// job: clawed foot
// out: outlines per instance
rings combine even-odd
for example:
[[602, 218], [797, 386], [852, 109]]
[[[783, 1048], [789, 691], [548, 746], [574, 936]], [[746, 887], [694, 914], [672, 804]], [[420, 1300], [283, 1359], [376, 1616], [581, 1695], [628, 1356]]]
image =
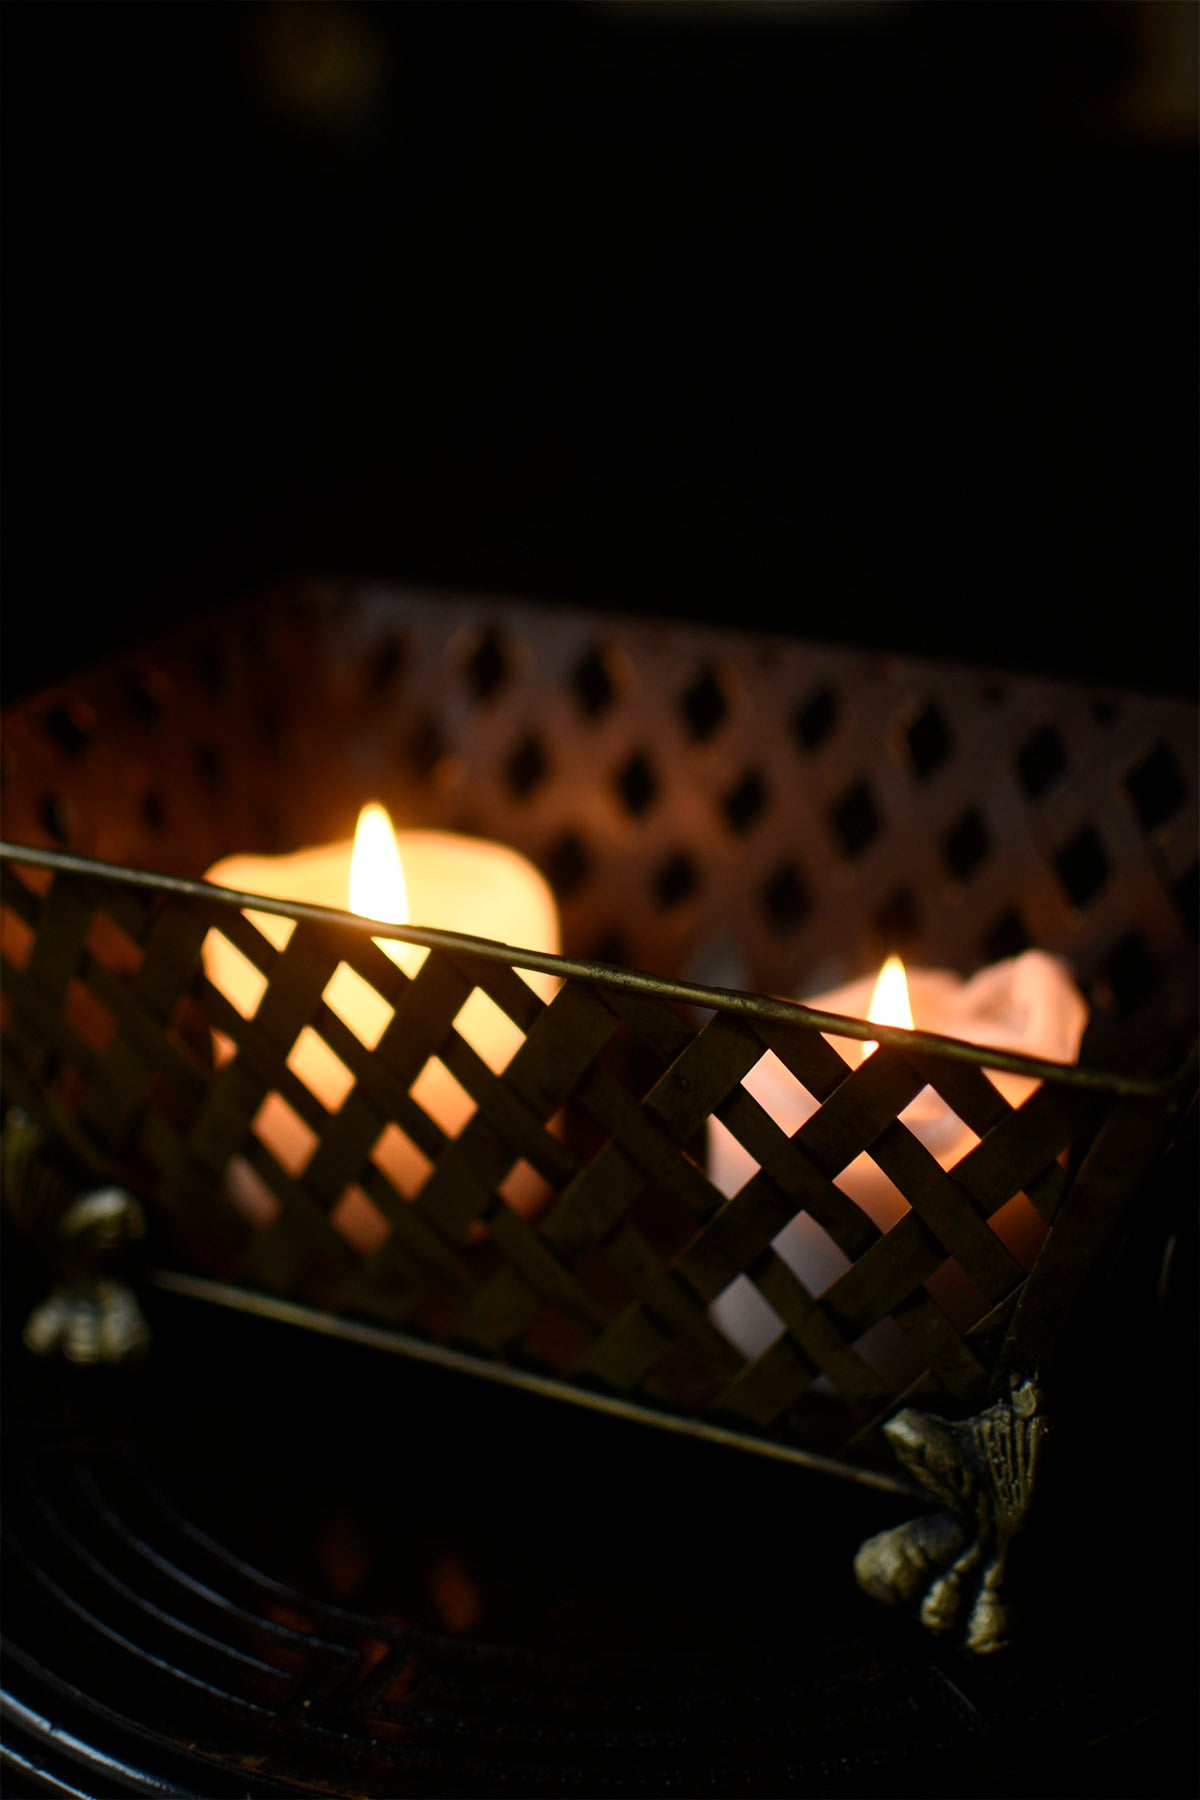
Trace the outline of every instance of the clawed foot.
[[944, 1634], [958, 1629], [965, 1616], [964, 1645], [974, 1653], [989, 1654], [1009, 1647], [1017, 1634], [1014, 1605], [1006, 1589], [1008, 1555], [1013, 1542], [1028, 1521], [1036, 1473], [1048, 1430], [1041, 1392], [1031, 1379], [1017, 1387], [1009, 1399], [966, 1421], [957, 1424], [907, 1408], [884, 1428], [897, 1457], [945, 1507], [874, 1536], [861, 1546], [854, 1565], [857, 1582], [870, 1597], [888, 1604], [918, 1604], [921, 1621], [929, 1630]]

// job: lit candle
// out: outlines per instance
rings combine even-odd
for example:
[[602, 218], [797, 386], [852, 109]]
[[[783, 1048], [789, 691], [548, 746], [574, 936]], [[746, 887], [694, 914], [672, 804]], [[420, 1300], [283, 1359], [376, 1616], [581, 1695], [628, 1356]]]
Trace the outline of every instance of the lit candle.
[[[869, 977], [805, 1002], [814, 1010], [937, 1034], [1063, 1064], [1075, 1062], [1088, 1017], [1087, 1004], [1060, 959], [1032, 950], [984, 969], [969, 981], [946, 970], [906, 970], [898, 957], [888, 957], [873, 985]], [[777, 1235], [772, 1246], [812, 1294], [820, 1295], [849, 1267], [847, 1259], [813, 1218], [802, 1213]], [[710, 1317], [745, 1355], [758, 1355], [779, 1332], [779, 1321], [744, 1277], [730, 1286], [710, 1307]], [[743, 1085], [787, 1134], [793, 1134], [814, 1114], [818, 1103], [770, 1050], [743, 1079]], [[948, 1171], [979, 1139], [928, 1086], [900, 1114], [903, 1122]], [[840, 1173], [835, 1182], [884, 1233], [910, 1209], [902, 1193], [865, 1151]], [[708, 1172], [716, 1187], [732, 1197], [757, 1171], [757, 1164], [715, 1117], [708, 1124]], [[1025, 1268], [1030, 1267], [1046, 1231], [1043, 1220], [1022, 1194], [992, 1216], [991, 1227]], [[909, 1373], [907, 1347], [898, 1328], [885, 1321], [859, 1347], [880, 1375], [900, 1381]], [[976, 1292], [953, 1267], [941, 1271], [927, 1284], [961, 1330], [981, 1316]], [[1035, 1078], [992, 1069], [987, 1076], [1011, 1105], [1019, 1104], [1038, 1084]], [[825, 1034], [853, 1068], [878, 1046]]]
[[[205, 879], [236, 891], [331, 907], [392, 924], [415, 923], [557, 955], [560, 948], [559, 920], [552, 892], [541, 874], [515, 850], [497, 843], [438, 831], [394, 831], [384, 807], [372, 802], [361, 811], [354, 839], [274, 857], [232, 856], [213, 865]], [[323, 1000], [364, 1045], [374, 1050], [393, 1016], [393, 1009], [365, 979], [343, 962], [324, 989]], [[475, 989], [455, 1020], [455, 1027], [493, 1072], [501, 1073], [523, 1040], [523, 1033], [482, 989]], [[353, 1074], [311, 1027], [304, 1027], [288, 1055], [288, 1066], [329, 1112], [339, 1111], [353, 1085]], [[204, 941], [203, 958], [206, 976], [244, 1018], [253, 1018], [265, 990], [265, 977], [215, 928]], [[270, 1094], [254, 1121], [256, 1134], [290, 1175], [300, 1175], [315, 1146], [315, 1136], [280, 1095]], [[449, 1138], [457, 1136], [476, 1108], [474, 1101], [439, 1059], [431, 1056], [409, 1092]], [[394, 1123], [374, 1148], [373, 1159], [403, 1195], [413, 1196], [430, 1170], [429, 1160]], [[226, 1180], [231, 1199], [249, 1216], [262, 1222], [274, 1214], [274, 1201], [248, 1164], [236, 1158]], [[532, 1211], [545, 1189], [532, 1170], [520, 1164], [502, 1192], [518, 1210]], [[377, 938], [373, 941], [412, 979], [417, 975], [429, 952], [420, 946]], [[247, 916], [278, 950], [286, 946], [295, 924], [284, 916], [247, 910]], [[543, 1000], [552, 997], [559, 980], [543, 971], [516, 971]], [[228, 1061], [236, 1047], [223, 1034], [214, 1034], [217, 1062]]]

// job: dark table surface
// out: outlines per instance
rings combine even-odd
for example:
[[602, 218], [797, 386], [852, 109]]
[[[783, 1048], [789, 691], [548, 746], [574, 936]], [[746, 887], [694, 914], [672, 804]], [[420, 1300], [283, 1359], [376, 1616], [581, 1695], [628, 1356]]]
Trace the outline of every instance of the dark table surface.
[[857, 1543], [908, 1515], [895, 1497], [195, 1304], [149, 1295], [156, 1348], [140, 1372], [70, 1368], [30, 1358], [17, 1337], [38, 1274], [21, 1244], [6, 1243], [3, 1484], [6, 1795], [400, 1795], [1001, 1796], [1189, 1800], [1197, 1775], [1193, 1420], [1183, 1396], [1155, 1397], [1139, 1372], [1106, 1387], [1104, 1417], [1120, 1415], [1120, 1462], [1108, 1437], [1077, 1485], [1034, 1586], [1027, 1640], [1012, 1654], [980, 1660], [866, 1599], [851, 1575]]

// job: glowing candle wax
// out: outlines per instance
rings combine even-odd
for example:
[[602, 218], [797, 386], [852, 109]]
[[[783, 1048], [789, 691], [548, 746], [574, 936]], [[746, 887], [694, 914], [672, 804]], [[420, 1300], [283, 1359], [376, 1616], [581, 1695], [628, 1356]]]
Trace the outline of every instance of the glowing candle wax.
[[[1060, 959], [1033, 950], [986, 968], [969, 981], [948, 971], [915, 969], [907, 974], [898, 958], [888, 958], [872, 988], [870, 977], [804, 1002], [816, 1011], [924, 1031], [1055, 1062], [1075, 1062], [1088, 1017], [1087, 1005]], [[821, 1294], [849, 1266], [846, 1258], [815, 1220], [802, 1213], [777, 1235], [772, 1246], [812, 1294]], [[923, 1089], [899, 1117], [946, 1169], [951, 1169], [979, 1140], [930, 1087]], [[746, 1355], [757, 1355], [778, 1333], [779, 1321], [745, 1278], [733, 1283], [709, 1308], [713, 1321]], [[817, 1110], [817, 1103], [771, 1051], [743, 1078], [743, 1085], [789, 1136]], [[885, 1232], [910, 1209], [903, 1195], [865, 1151], [842, 1171], [835, 1183]], [[758, 1171], [755, 1162], [717, 1119], [709, 1121], [707, 1154], [710, 1179], [730, 1197]], [[1025, 1196], [1018, 1196], [992, 1217], [991, 1226], [1023, 1266], [1030, 1267], [1046, 1226]], [[898, 1329], [879, 1326], [876, 1346], [860, 1346], [882, 1375], [900, 1380], [907, 1374], [905, 1346]], [[975, 1292], [951, 1269], [938, 1289], [938, 1299], [961, 1329], [981, 1315]], [[1038, 1084], [1035, 1078], [989, 1069], [988, 1078], [1011, 1104], [1019, 1104]], [[825, 1034], [853, 1068], [877, 1046]]]
[[[530, 863], [506, 845], [445, 832], [418, 830], [395, 833], [384, 807], [372, 802], [360, 814], [355, 839], [275, 857], [231, 856], [211, 867], [205, 879], [237, 891], [352, 911], [390, 924], [415, 923], [556, 955], [561, 947], [558, 914], [549, 885]], [[347, 964], [340, 964], [323, 993], [324, 1001], [361, 1042], [373, 1050], [394, 1014], [390, 1005]], [[455, 1020], [455, 1027], [494, 1072], [501, 1072], [523, 1040], [521, 1031], [484, 992], [476, 988]], [[353, 1083], [351, 1072], [314, 1031], [306, 1026], [288, 1056], [289, 1067], [331, 1113], [340, 1109]], [[202, 947], [207, 976], [243, 1017], [252, 1018], [265, 988], [265, 978], [215, 929]], [[270, 1095], [254, 1121], [257, 1135], [290, 1175], [300, 1173], [313, 1149], [314, 1135], [279, 1095]], [[448, 1136], [457, 1136], [476, 1105], [439, 1059], [431, 1058], [411, 1088], [412, 1095]], [[374, 1151], [374, 1159], [402, 1193], [412, 1196], [428, 1172], [429, 1161], [398, 1127], [390, 1126]], [[230, 1176], [231, 1197], [251, 1216], [267, 1217], [273, 1205], [252, 1170], [239, 1161]], [[416, 976], [429, 953], [423, 947], [376, 938], [375, 942], [410, 978]], [[277, 949], [285, 946], [295, 926], [287, 917], [248, 910], [247, 915]], [[503, 1193], [519, 1209], [529, 1209], [541, 1184], [520, 1166]], [[557, 988], [557, 977], [539, 971], [516, 971], [537, 994], [548, 1000]], [[229, 1060], [235, 1046], [217, 1033], [217, 1061]]]

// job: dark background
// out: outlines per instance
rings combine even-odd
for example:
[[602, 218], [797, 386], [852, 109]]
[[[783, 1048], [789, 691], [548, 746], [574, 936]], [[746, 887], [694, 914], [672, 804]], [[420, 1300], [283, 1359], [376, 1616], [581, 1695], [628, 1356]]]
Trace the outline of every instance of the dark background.
[[1197, 7], [1189, 0], [1102, 4], [858, 3], [359, 4], [16, 4], [3, 9], [3, 687], [7, 699], [187, 613], [299, 571], [356, 574], [739, 623], [1192, 693], [1197, 671]]

